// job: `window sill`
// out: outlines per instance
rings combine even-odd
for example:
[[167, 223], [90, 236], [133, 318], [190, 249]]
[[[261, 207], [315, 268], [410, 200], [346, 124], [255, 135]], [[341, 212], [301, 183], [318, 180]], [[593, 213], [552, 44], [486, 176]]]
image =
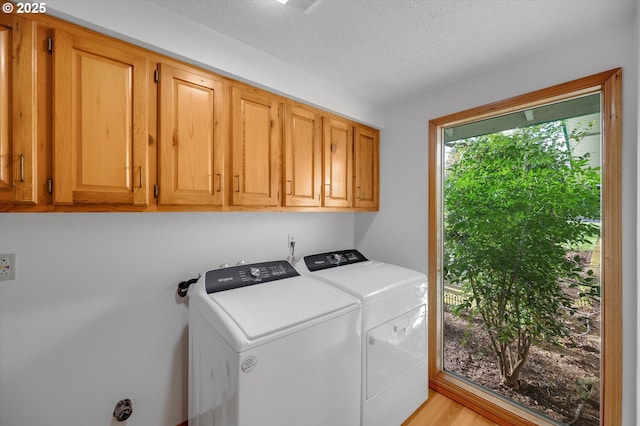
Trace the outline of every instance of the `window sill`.
[[480, 387], [467, 382], [453, 375], [441, 372], [430, 379], [430, 388], [442, 394], [468, 408], [501, 425], [510, 426], [553, 426], [554, 424], [530, 411], [519, 407], [495, 394], [487, 391]]

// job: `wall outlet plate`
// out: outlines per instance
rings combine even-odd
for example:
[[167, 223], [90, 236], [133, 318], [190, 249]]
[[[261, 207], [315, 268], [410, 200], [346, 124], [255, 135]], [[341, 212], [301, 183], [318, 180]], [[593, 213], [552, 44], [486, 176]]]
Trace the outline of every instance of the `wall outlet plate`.
[[0, 254], [0, 281], [15, 280], [15, 262], [16, 257], [15, 254]]

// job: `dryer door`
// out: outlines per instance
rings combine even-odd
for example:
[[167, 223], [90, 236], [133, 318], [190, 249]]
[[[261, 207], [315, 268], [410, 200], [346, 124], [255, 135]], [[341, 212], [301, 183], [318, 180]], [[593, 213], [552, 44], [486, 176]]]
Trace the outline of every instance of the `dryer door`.
[[404, 374], [419, 362], [426, 362], [426, 307], [422, 305], [404, 314], [394, 318], [372, 329], [367, 332], [366, 347], [366, 398], [370, 399], [392, 382]]

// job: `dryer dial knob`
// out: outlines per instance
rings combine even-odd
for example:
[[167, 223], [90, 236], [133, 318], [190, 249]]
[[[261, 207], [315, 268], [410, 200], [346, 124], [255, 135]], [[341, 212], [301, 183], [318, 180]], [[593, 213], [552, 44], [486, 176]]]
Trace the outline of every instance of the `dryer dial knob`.
[[254, 278], [256, 278], [260, 277], [260, 269], [255, 267], [251, 267], [249, 271], [250, 275]]

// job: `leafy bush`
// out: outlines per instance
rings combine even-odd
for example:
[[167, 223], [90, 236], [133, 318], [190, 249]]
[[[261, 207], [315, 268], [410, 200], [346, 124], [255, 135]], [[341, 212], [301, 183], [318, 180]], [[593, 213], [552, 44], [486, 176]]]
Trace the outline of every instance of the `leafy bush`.
[[[573, 157], [567, 141], [563, 122], [553, 122], [467, 139], [456, 144], [448, 160], [444, 188], [444, 277], [449, 283], [459, 285], [466, 296], [463, 302], [454, 308], [454, 312], [468, 311], [481, 317], [497, 359], [504, 384], [517, 389], [520, 371], [527, 360], [531, 345], [537, 342], [553, 342], [568, 332], [562, 318], [571, 311], [571, 300], [562, 289], [566, 286], [582, 288], [590, 297], [599, 297], [599, 283], [592, 275], [583, 273], [578, 259], [567, 256], [567, 248], [586, 243], [599, 233], [599, 227], [592, 221], [600, 218], [600, 176], [598, 168], [589, 167], [588, 156]], [[580, 141], [589, 128], [570, 134], [575, 141]]]

